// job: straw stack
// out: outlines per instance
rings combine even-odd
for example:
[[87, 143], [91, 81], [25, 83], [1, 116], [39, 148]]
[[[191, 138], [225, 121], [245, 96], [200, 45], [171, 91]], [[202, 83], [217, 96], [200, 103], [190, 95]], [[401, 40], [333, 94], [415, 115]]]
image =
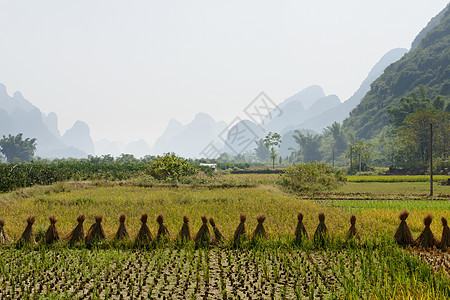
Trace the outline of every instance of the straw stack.
[[409, 215], [408, 211], [404, 211], [400, 214], [399, 218], [401, 222], [394, 236], [395, 241], [396, 240], [397, 244], [403, 247], [414, 244], [414, 238], [406, 222], [406, 220]]
[[261, 238], [267, 239], [267, 234], [264, 227], [263, 222], [265, 221], [266, 217], [266, 215], [262, 214], [256, 217], [258, 223], [252, 235], [252, 239], [256, 239]]
[[33, 229], [32, 227], [35, 221], [35, 217], [33, 216], [29, 216], [27, 219], [27, 226], [18, 242], [22, 244], [35, 244], [35, 238], [34, 234]]
[[170, 235], [168, 229], [164, 224], [164, 218], [162, 214], [159, 214], [156, 220], [159, 226], [157, 234], [156, 240], [159, 241], [164, 238], [169, 239], [170, 239]]
[[4, 227], [5, 223], [3, 219], [0, 219], [0, 244], [5, 244], [9, 242], [10, 240], [10, 239], [7, 235], [4, 230]]
[[327, 228], [325, 224], [325, 217], [324, 213], [319, 213], [318, 217], [319, 219], [319, 224], [317, 228], [316, 229], [314, 236], [314, 242], [323, 247], [325, 245], [325, 241], [327, 233]]
[[86, 235], [86, 244], [90, 244], [101, 241], [106, 239], [106, 235], [105, 234], [101, 223], [102, 221], [102, 216], [100, 215], [95, 215], [94, 218], [95, 218], [95, 222], [89, 229]]
[[416, 244], [424, 248], [431, 248], [437, 244], [434, 236], [432, 232], [430, 226], [432, 221], [432, 217], [433, 216], [429, 215], [425, 217], [423, 222], [424, 222], [425, 227], [424, 229], [419, 236], [416, 241]]
[[245, 238], [246, 231], [245, 226], [246, 216], [245, 214], [241, 214], [240, 217], [240, 222], [234, 233], [233, 245], [236, 246], [240, 245], [241, 241]]
[[203, 216], [201, 217], [202, 221], [202, 225], [196, 235], [194, 239], [195, 243], [198, 244], [209, 244], [210, 240], [210, 233], [209, 229], [207, 225], [208, 224], [208, 220], [206, 216]]
[[303, 213], [299, 212], [297, 216], [298, 221], [295, 232], [295, 239], [296, 243], [300, 244], [303, 238], [308, 238], [308, 235], [305, 227], [302, 220], [303, 220]]
[[52, 215], [52, 216], [49, 217], [50, 223], [50, 225], [47, 230], [43, 238], [43, 241], [47, 244], [51, 244], [60, 240], [59, 234], [56, 228], [56, 225], [55, 225], [57, 221], [56, 217]]
[[179, 237], [182, 243], [188, 242], [191, 239], [189, 225], [189, 220], [188, 216], [184, 215], [183, 218], [183, 224], [181, 229], [179, 233]]
[[350, 220], [351, 225], [348, 231], [347, 236], [348, 239], [359, 238], [358, 231], [357, 233], [356, 226], [356, 217], [355, 215], [351, 215]]
[[69, 241], [69, 244], [73, 244], [79, 242], [84, 242], [85, 240], [85, 235], [84, 230], [83, 223], [85, 220], [85, 216], [84, 214], [80, 214], [77, 218], [77, 219], [78, 224], [77, 225], [74, 229], [65, 239]]
[[447, 222], [447, 219], [443, 217], [441, 217], [441, 221], [443, 226], [442, 236], [439, 245], [440, 248], [445, 250], [450, 248], [450, 229]]
[[144, 245], [144, 244], [148, 244], [153, 241], [153, 237], [149, 228], [147, 224], [148, 216], [146, 213], [143, 213], [140, 218], [141, 224], [141, 226], [137, 236], [136, 237], [135, 241], [136, 243]]
[[213, 243], [217, 244], [225, 240], [225, 238], [224, 236], [217, 227], [215, 221], [213, 217], [209, 218], [209, 222], [213, 229], [214, 236]]
[[119, 220], [120, 224], [118, 229], [114, 238], [114, 240], [119, 241], [130, 238], [129, 234], [126, 228], [125, 223], [126, 217], [124, 213], [123, 213], [119, 216]]

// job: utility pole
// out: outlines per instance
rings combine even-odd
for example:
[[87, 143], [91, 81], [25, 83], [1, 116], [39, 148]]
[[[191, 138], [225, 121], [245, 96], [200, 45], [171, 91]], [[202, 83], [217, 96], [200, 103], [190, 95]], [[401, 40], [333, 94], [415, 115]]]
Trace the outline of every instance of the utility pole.
[[433, 142], [432, 144], [433, 138], [433, 123], [430, 123], [430, 196], [433, 196]]
[[352, 166], [352, 146], [350, 146], [350, 169], [349, 170], [351, 174]]

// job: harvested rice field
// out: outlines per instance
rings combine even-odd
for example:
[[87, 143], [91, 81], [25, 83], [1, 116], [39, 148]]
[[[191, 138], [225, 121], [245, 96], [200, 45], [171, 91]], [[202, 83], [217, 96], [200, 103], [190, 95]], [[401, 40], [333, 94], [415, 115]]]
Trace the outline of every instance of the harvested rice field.
[[370, 299], [408, 296], [415, 299], [427, 294], [430, 298], [443, 299], [448, 296], [448, 280], [442, 272], [434, 273], [427, 264], [397, 249], [395, 245], [387, 243], [381, 246], [363, 249], [359, 248], [316, 250], [269, 247], [257, 247], [250, 249], [234, 249], [157, 248], [147, 251], [116, 250], [110, 249], [71, 249], [1, 250], [1, 258], [0, 297], [4, 299], [13, 298], [36, 298], [43, 295], [58, 298], [75, 299], [88, 298], [111, 299], [232, 299], [236, 298], [259, 299], [300, 299], [323, 298], [328, 299], [345, 298]]
[[[17, 299], [47, 297], [53, 299], [248, 299], [362, 299], [444, 299], [450, 297], [449, 250], [398, 246], [393, 237], [400, 223], [399, 216], [404, 209], [409, 211], [406, 221], [414, 238], [418, 237], [424, 228], [423, 219], [429, 214], [433, 217], [430, 227], [436, 241], [440, 241], [443, 229], [441, 217], [450, 220], [450, 187], [441, 187], [434, 198], [412, 189], [400, 192], [392, 192], [392, 187], [401, 183], [383, 183], [392, 186], [384, 192], [379, 191], [379, 182], [350, 182], [343, 188], [334, 192], [298, 195], [290, 193], [273, 183], [275, 175], [259, 176], [254, 182], [248, 177], [227, 175], [226, 180], [245, 181], [243, 185], [225, 186], [137, 186], [131, 182], [71, 182], [31, 188], [0, 194], [0, 217], [4, 222], [3, 229], [10, 242], [0, 246], [0, 299]], [[225, 241], [212, 245], [196, 245], [193, 241], [183, 244], [176, 240], [182, 226], [184, 214], [189, 217], [190, 236], [193, 240], [202, 225], [202, 215], [213, 218]], [[102, 215], [101, 227], [106, 239], [91, 245], [78, 244], [70, 247], [65, 239], [76, 226], [78, 214], [85, 214], [84, 228], [85, 232], [96, 223], [94, 215]], [[162, 213], [169, 236], [163, 241], [137, 246], [133, 241], [142, 228], [141, 213], [148, 213], [147, 224], [153, 238], [157, 237], [158, 227], [157, 216]], [[50, 224], [50, 215], [57, 217], [55, 225], [61, 239], [49, 246], [41, 242]], [[37, 220], [31, 225], [36, 244], [20, 246], [16, 243], [23, 236], [30, 214]], [[318, 213], [324, 213], [327, 235], [325, 243], [314, 242], [313, 236], [319, 224]], [[298, 211], [304, 214], [303, 223], [308, 236], [299, 243], [294, 242]], [[244, 240], [237, 246], [233, 246], [233, 236], [240, 221], [240, 214], [246, 214]], [[113, 241], [120, 224], [119, 216], [122, 212], [126, 217], [124, 224], [131, 239], [120, 242]], [[269, 239], [252, 239], [252, 234], [258, 223], [256, 218], [262, 214], [266, 216], [262, 224]], [[350, 241], [346, 239], [351, 215], [355, 215], [358, 238]], [[209, 234], [214, 238], [213, 229], [208, 222]], [[366, 191], [361, 193], [359, 185], [364, 185]], [[370, 191], [370, 184], [376, 184], [374, 191]]]

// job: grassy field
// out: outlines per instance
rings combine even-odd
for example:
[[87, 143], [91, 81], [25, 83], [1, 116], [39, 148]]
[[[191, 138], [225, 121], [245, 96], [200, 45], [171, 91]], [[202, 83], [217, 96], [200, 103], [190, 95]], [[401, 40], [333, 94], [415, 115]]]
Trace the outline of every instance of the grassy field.
[[[302, 195], [292, 194], [274, 183], [280, 175], [247, 175], [224, 175], [215, 179], [203, 178], [190, 185], [157, 185], [143, 181], [123, 182], [86, 182], [58, 183], [51, 186], [28, 188], [0, 195], [0, 218], [4, 220], [6, 233], [16, 241], [26, 227], [26, 218], [30, 215], [36, 216], [35, 231], [38, 236], [43, 234], [49, 225], [48, 217], [53, 214], [58, 218], [57, 227], [61, 236], [65, 236], [77, 225], [76, 218], [79, 213], [86, 213], [85, 230], [93, 223], [95, 214], [103, 215], [103, 225], [108, 239], [112, 239], [119, 225], [118, 216], [123, 212], [127, 217], [126, 225], [131, 236], [135, 238], [140, 226], [139, 216], [144, 212], [149, 213], [149, 227], [155, 236], [157, 230], [156, 215], [162, 213], [172, 238], [176, 237], [182, 225], [182, 215], [190, 216], [191, 236], [201, 227], [201, 214], [214, 217], [220, 230], [229, 241], [239, 222], [239, 213], [247, 213], [246, 232], [251, 233], [257, 225], [256, 216], [262, 213], [268, 215], [264, 225], [271, 240], [235, 250], [227, 246], [196, 250], [191, 246], [179, 248], [173, 244], [148, 251], [127, 249], [70, 249], [62, 242], [50, 248], [19, 249], [9, 246], [0, 249], [0, 288], [3, 298], [41, 294], [53, 295], [57, 298], [95, 297], [104, 298], [148, 296], [159, 298], [183, 297], [217, 299], [254, 296], [258, 298], [299, 298], [324, 297], [377, 298], [404, 297], [439, 299], [450, 297], [449, 277], [443, 273], [434, 273], [429, 265], [394, 245], [391, 238], [399, 223], [398, 215], [405, 208], [411, 213], [407, 221], [416, 238], [423, 228], [422, 220], [429, 213], [435, 218], [430, 227], [439, 239], [442, 229], [439, 218], [443, 216], [450, 220], [450, 187], [436, 186], [435, 197], [427, 197], [426, 182], [349, 182], [337, 191]], [[341, 247], [341, 242], [336, 242], [325, 250], [319, 250], [309, 243], [295, 248], [292, 243], [299, 210], [305, 215], [303, 220], [309, 236], [313, 235], [318, 223], [318, 213], [325, 212], [327, 228], [335, 241], [342, 241], [350, 225], [349, 216], [355, 213], [361, 240], [358, 245]], [[57, 274], [65, 280], [56, 280], [51, 274]]]

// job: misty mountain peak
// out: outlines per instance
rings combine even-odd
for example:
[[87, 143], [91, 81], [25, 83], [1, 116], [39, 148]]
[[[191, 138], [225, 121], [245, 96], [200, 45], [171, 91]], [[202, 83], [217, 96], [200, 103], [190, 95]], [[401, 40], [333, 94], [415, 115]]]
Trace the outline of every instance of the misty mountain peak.
[[173, 118], [171, 119], [170, 119], [168, 123], [168, 127], [180, 127], [183, 125], [180, 122]]
[[90, 127], [84, 122], [79, 120], [74, 123], [72, 128], [68, 129], [62, 137], [62, 140], [66, 145], [74, 147], [83, 151], [88, 154], [95, 154], [94, 148], [94, 144], [90, 136]]
[[24, 99], [23, 94], [19, 91], [15, 91], [17, 92], [14, 92], [13, 98], [16, 99]]
[[213, 118], [209, 115], [205, 113], [197, 113], [193, 121], [194, 122], [204, 122], [213, 123], [215, 122]]
[[326, 96], [321, 86], [317, 85], [312, 85], [304, 89], [292, 96], [288, 98], [280, 104], [281, 109], [282, 107], [292, 102], [300, 102], [305, 109], [308, 109], [317, 99], [322, 98]]
[[0, 84], [0, 96], [7, 96], [7, 90], [5, 85], [1, 83]]
[[85, 122], [78, 120], [74, 123], [73, 128], [68, 130], [76, 130], [76, 131], [85, 133], [90, 134], [90, 129], [88, 125]]

